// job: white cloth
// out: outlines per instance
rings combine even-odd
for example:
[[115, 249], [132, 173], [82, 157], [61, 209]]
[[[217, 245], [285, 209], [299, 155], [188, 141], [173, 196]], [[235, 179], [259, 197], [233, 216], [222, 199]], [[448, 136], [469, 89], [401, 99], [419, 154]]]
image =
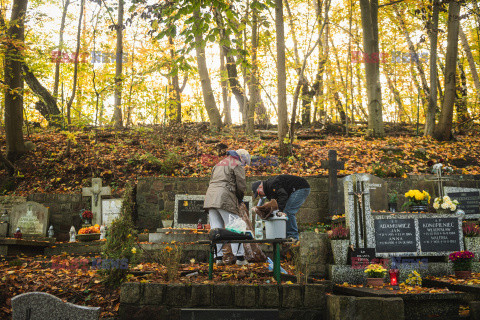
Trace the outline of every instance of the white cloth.
[[[237, 217], [237, 216], [222, 209], [210, 208], [209, 211], [209, 216], [210, 226], [212, 229], [217, 228], [225, 228], [225, 221], [229, 221], [229, 216]], [[232, 252], [236, 256], [244, 256], [244, 249], [243, 244], [239, 243], [231, 243]], [[222, 250], [223, 244], [217, 244], [217, 257], [223, 257], [223, 252]]]

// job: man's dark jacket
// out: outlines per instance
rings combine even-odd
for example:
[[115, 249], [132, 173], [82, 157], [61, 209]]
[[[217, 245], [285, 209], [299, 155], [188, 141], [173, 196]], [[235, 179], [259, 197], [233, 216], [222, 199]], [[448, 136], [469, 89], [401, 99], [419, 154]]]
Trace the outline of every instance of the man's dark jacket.
[[278, 204], [279, 210], [283, 212], [289, 197], [292, 193], [300, 189], [310, 188], [309, 183], [304, 178], [296, 176], [290, 175], [278, 175], [280, 176], [273, 177], [263, 181], [263, 188], [265, 195], [269, 200], [274, 199], [276, 200]]

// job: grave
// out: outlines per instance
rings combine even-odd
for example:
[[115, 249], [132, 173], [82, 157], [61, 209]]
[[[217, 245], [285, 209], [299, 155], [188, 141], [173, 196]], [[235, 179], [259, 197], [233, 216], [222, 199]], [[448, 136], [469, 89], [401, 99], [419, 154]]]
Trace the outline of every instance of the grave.
[[120, 214], [122, 205], [122, 199], [102, 199], [102, 224], [108, 228], [111, 225], [112, 221], [118, 218]]
[[465, 219], [480, 219], [480, 189], [472, 188], [446, 187], [443, 187], [444, 194], [449, 196], [453, 200], [458, 200], [459, 204], [457, 207], [458, 210], [463, 210], [465, 213]]
[[450, 292], [435, 294], [437, 293], [399, 293], [393, 290], [358, 287], [346, 287], [337, 285], [332, 288], [334, 294], [358, 297], [396, 298], [402, 298], [404, 305], [404, 311], [405, 319], [420, 320], [435, 318], [436, 319], [458, 319], [459, 307], [467, 297], [466, 293]]
[[67, 319], [72, 320], [96, 320], [100, 319], [100, 315], [101, 309], [98, 307], [89, 307], [76, 305], [66, 302], [50, 294], [42, 292], [31, 292], [18, 295], [11, 299], [12, 309], [12, 320], [23, 320], [25, 319], [34, 320], [38, 319], [61, 320]]
[[[208, 214], [203, 208], [204, 200], [206, 195], [175, 195], [174, 228], [197, 228], [198, 221], [201, 220], [203, 224], [208, 224]], [[253, 207], [253, 201], [251, 196], [245, 196], [244, 201], [249, 209]], [[252, 220], [251, 212], [250, 214], [250, 220]]]
[[374, 244], [373, 231], [373, 221], [371, 215], [370, 196], [370, 188], [369, 177], [362, 175], [352, 175], [345, 178], [343, 182], [345, 203], [345, 216], [346, 224], [350, 231], [350, 243], [354, 245], [354, 248], [372, 248]]
[[49, 213], [48, 208], [39, 203], [30, 201], [16, 205], [12, 209], [10, 215], [10, 227], [9, 234], [13, 235], [19, 226], [24, 238], [32, 238], [41, 239], [47, 237], [47, 232], [49, 220]]
[[111, 188], [107, 186], [108, 187], [102, 187], [102, 178], [92, 178], [92, 187], [88, 187], [82, 188], [82, 195], [91, 197], [91, 210], [93, 214], [92, 224], [95, 225], [95, 224], [102, 225], [102, 196], [111, 195]]
[[338, 212], [346, 212], [345, 203], [345, 199], [349, 199], [345, 194], [345, 186], [346, 182], [349, 182], [354, 180], [358, 181], [362, 181], [369, 184], [368, 191], [370, 195], [370, 200], [369, 204], [371, 208], [371, 211], [388, 211], [388, 200], [387, 193], [388, 185], [386, 181], [376, 176], [370, 174], [364, 173], [359, 173], [344, 177], [343, 179], [340, 179], [338, 187], [339, 204], [339, 208]]

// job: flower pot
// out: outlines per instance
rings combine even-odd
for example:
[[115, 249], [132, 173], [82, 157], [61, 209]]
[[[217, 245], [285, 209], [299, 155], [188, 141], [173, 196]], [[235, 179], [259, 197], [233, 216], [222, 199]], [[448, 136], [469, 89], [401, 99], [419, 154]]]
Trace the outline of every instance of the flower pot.
[[471, 272], [470, 270], [458, 271], [460, 270], [455, 270], [455, 277], [459, 279], [467, 279], [471, 278]]
[[384, 282], [384, 278], [367, 278], [366, 281], [367, 279], [366, 283], [368, 286], [379, 287], [383, 286]]
[[163, 227], [166, 228], [171, 228], [173, 223], [173, 220], [162, 220]]
[[475, 254], [473, 261], [479, 261], [480, 257], [480, 237], [464, 237], [465, 250], [468, 251], [469, 251]]
[[88, 234], [78, 234], [76, 237], [79, 241], [84, 242], [99, 240], [100, 238], [100, 233], [92, 233]]
[[409, 211], [412, 212], [428, 212], [428, 206], [426, 205], [410, 205], [409, 207]]
[[438, 208], [440, 209], [436, 209], [436, 213], [441, 214], [453, 214], [456, 212], [454, 211], [449, 210], [451, 209], [446, 209]]
[[334, 261], [336, 265], [346, 265], [347, 263], [348, 245], [349, 247], [350, 241], [347, 239], [341, 239], [337, 240], [331, 240], [332, 249], [333, 253]]

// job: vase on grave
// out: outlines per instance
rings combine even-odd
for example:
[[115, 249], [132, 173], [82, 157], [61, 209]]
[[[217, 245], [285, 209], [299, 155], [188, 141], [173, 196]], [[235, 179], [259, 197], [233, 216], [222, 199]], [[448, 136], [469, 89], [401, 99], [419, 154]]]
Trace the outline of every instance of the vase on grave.
[[418, 205], [410, 205], [409, 208], [409, 212], [428, 212], [428, 206], [426, 205], [420, 204], [416, 204]]
[[384, 283], [384, 278], [366, 278], [366, 284], [369, 286], [378, 287], [382, 287]]
[[163, 228], [171, 228], [173, 223], [173, 220], [162, 220]]
[[[479, 261], [480, 257], [480, 237], [478, 236], [470, 237], [466, 236], [464, 238], [465, 250], [474, 253], [474, 261]], [[465, 231], [464, 230], [464, 234], [465, 236]]]
[[341, 239], [333, 240], [332, 238], [331, 243], [334, 260], [335, 265], [346, 265], [347, 263], [348, 248], [350, 244], [350, 243], [349, 239]]

